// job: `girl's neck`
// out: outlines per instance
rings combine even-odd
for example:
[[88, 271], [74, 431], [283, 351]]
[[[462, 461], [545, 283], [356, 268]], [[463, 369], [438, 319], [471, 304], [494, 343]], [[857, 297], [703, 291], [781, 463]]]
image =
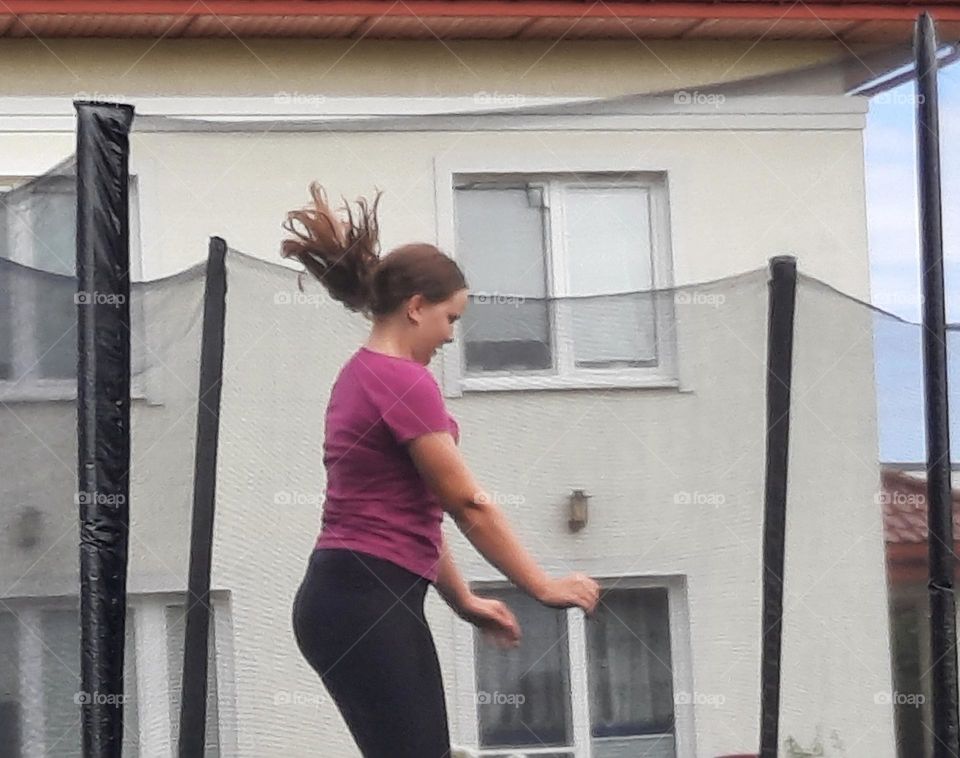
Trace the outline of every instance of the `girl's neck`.
[[409, 348], [405, 348], [397, 337], [386, 330], [375, 327], [364, 344], [368, 349], [385, 354], [408, 359], [413, 360], [412, 352]]

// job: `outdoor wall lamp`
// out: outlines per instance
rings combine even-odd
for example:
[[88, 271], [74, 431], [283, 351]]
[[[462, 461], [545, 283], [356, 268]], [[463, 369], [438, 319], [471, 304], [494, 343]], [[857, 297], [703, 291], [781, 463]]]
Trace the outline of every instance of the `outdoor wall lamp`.
[[588, 519], [588, 501], [590, 496], [586, 494], [584, 490], [580, 489], [574, 489], [569, 497], [568, 502], [569, 516], [568, 525], [571, 532], [575, 532], [579, 531], [587, 525]]

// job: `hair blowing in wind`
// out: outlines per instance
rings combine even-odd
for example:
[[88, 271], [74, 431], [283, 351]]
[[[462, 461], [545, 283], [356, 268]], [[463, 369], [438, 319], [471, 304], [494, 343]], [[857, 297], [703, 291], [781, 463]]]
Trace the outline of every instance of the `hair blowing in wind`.
[[299, 260], [307, 271], [321, 282], [333, 298], [353, 311], [362, 313], [369, 318], [391, 314], [413, 295], [420, 294], [429, 302], [439, 303], [467, 285], [463, 272], [454, 260], [431, 243], [417, 242], [401, 245], [383, 257], [379, 257], [379, 228], [377, 210], [382, 193], [378, 192], [372, 204], [362, 197], [356, 201], [357, 211], [353, 213], [344, 199], [343, 208], [345, 218], [339, 218], [328, 204], [325, 191], [317, 182], [310, 184], [312, 206], [288, 212], [283, 228], [295, 236], [282, 241], [281, 256]]
[[332, 297], [353, 311], [368, 313], [371, 306], [371, 278], [379, 260], [379, 231], [377, 217], [377, 207], [382, 193], [378, 192], [372, 204], [362, 197], [357, 200], [357, 214], [353, 213], [345, 199], [342, 205], [347, 219], [341, 220], [329, 206], [325, 190], [315, 181], [310, 186], [313, 206], [288, 212], [283, 228], [295, 236], [282, 241], [281, 257], [298, 259], [306, 269], [323, 284]]

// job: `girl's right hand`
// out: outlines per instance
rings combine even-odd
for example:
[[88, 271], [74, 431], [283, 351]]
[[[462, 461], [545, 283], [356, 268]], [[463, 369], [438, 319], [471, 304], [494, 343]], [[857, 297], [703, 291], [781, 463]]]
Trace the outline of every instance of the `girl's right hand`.
[[580, 607], [589, 615], [593, 614], [599, 599], [600, 588], [598, 583], [591, 578], [581, 573], [572, 573], [562, 578], [550, 580], [536, 599], [545, 606], [556, 608]]

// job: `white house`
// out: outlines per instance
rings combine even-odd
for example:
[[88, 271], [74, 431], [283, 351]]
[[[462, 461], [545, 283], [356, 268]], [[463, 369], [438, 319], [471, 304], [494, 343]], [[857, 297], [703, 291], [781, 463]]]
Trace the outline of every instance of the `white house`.
[[[431, 592], [428, 610], [444, 670], [453, 743], [489, 756], [710, 756], [755, 751], [758, 744], [767, 260], [777, 254], [797, 255], [802, 277], [799, 295], [784, 632], [781, 744], [830, 736], [852, 755], [895, 755], [891, 682], [881, 514], [872, 506], [879, 481], [870, 314], [830, 288], [867, 300], [869, 292], [863, 157], [866, 98], [848, 95], [905, 62], [915, 6], [891, 3], [871, 18], [855, 4], [682, 4], [277, 2], [72, 5], [64, 14], [13, 0], [0, 13], [0, 184], [6, 187], [5, 246], [17, 264], [67, 275], [72, 252], [70, 179], [28, 184], [74, 152], [73, 99], [131, 102], [138, 112], [131, 141], [131, 245], [135, 277], [152, 282], [135, 295], [137, 378], [134, 389], [127, 678], [127, 754], [169, 755], [176, 742], [177, 694], [190, 512], [202, 267], [209, 235], [222, 235], [235, 250], [228, 257], [229, 294], [218, 488], [208, 753], [226, 756], [356, 756], [343, 722], [293, 644], [289, 607], [318, 526], [324, 487], [321, 454], [324, 402], [338, 368], [364, 336], [365, 324], [277, 265], [284, 213], [305, 203], [311, 179], [348, 198], [382, 189], [383, 248], [413, 240], [434, 240], [463, 264], [476, 296], [462, 333], [432, 366], [463, 431], [462, 450], [533, 553], [551, 572], [584, 571], [607, 589], [599, 618], [541, 608], [511, 589], [456, 530], [449, 528], [458, 565], [477, 590], [505, 597], [524, 625], [525, 646], [510, 655], [485, 647]], [[75, 434], [69, 329], [71, 282], [6, 265], [0, 291], [13, 328], [0, 333], [0, 432], [5, 444], [0, 521], [2, 525], [0, 730], [16, 756], [79, 755], [77, 716]], [[590, 495], [588, 523], [575, 532], [568, 525], [568, 500], [578, 488]], [[960, 25], [952, 6], [939, 9], [944, 40]], [[819, 514], [825, 502], [837, 506], [827, 529]]]

